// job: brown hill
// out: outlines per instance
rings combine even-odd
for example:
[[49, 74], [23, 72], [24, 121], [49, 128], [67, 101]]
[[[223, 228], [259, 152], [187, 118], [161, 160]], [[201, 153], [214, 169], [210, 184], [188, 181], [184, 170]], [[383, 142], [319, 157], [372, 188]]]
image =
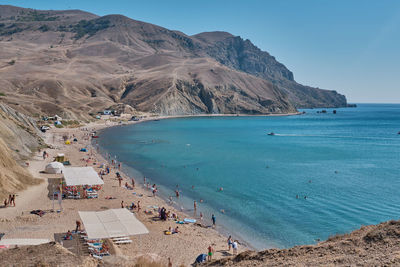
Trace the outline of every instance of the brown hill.
[[232, 258], [227, 258], [210, 262], [204, 266], [308, 266], [400, 266], [400, 221], [390, 221], [375, 225], [364, 226], [359, 229], [348, 234], [334, 236], [323, 242], [316, 245], [302, 246], [298, 246], [288, 249], [271, 249], [260, 252], [244, 252]]
[[293, 74], [266, 52], [261, 51], [248, 40], [222, 32], [203, 33], [191, 37], [177, 31], [173, 31], [151, 24], [133, 20], [120, 15], [110, 15], [101, 17], [78, 10], [54, 11], [41, 11], [0, 5], [0, 92], [4, 95], [0, 98], [14, 108], [27, 113], [52, 114], [56, 113], [65, 117], [80, 118], [117, 104], [129, 105], [137, 110], [165, 114], [230, 113], [264, 114], [294, 112], [296, 107], [346, 106], [346, 98], [334, 92], [298, 85], [293, 78]]

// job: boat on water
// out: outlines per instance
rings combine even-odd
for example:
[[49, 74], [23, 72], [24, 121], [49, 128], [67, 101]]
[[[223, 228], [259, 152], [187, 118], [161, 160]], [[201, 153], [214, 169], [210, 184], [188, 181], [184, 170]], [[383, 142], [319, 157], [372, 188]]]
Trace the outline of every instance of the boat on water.
[[274, 132], [270, 132], [269, 134], [268, 132], [268, 135], [273, 136], [276, 134]]

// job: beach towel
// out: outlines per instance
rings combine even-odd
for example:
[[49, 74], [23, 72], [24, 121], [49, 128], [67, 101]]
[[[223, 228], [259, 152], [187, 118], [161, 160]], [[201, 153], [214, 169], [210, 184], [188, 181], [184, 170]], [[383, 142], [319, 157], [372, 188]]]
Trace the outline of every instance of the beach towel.
[[184, 220], [185, 223], [196, 223], [196, 219], [186, 218]]

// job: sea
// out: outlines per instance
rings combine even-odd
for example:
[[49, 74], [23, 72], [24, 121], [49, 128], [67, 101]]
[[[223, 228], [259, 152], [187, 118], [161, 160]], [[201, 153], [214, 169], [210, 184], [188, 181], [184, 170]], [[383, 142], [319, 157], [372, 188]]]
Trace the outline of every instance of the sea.
[[[335, 115], [332, 109], [325, 109], [327, 113], [321, 113], [322, 109], [301, 110], [306, 114], [290, 116], [197, 117], [168, 119], [109, 128], [101, 131], [98, 146], [102, 153], [107, 153], [120, 162], [125, 172], [135, 177], [137, 184], [143, 184], [143, 177], [158, 186], [160, 196], [166, 199], [171, 195], [176, 206], [186, 211], [188, 216], [198, 218], [200, 212], [204, 213], [204, 224], [211, 224], [211, 215], [215, 214], [218, 229], [228, 235], [247, 243], [251, 247], [259, 250], [269, 248], [288, 248], [296, 245], [313, 244], [334, 235], [348, 233], [364, 225], [375, 224], [400, 217], [400, 119], [400, 104], [358, 104], [356, 108], [338, 108]], [[180, 190], [180, 198], [175, 198], [175, 190]], [[193, 211], [193, 201], [197, 201], [197, 211]]]

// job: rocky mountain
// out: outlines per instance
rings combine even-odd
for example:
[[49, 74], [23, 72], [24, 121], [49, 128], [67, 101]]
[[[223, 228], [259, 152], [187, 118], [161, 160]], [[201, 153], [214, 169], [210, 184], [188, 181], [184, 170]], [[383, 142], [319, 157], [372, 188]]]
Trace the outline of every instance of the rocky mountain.
[[87, 118], [89, 113], [95, 113], [105, 108], [117, 105], [126, 105], [136, 110], [170, 115], [208, 113], [238, 113], [255, 114], [286, 113], [295, 112], [298, 107], [333, 107], [346, 106], [346, 98], [336, 92], [304, 86], [296, 83], [292, 72], [272, 56], [256, 47], [248, 40], [223, 32], [209, 32], [190, 36], [151, 24], [133, 20], [120, 15], [99, 16], [78, 10], [54, 11], [43, 11], [0, 5], [0, 99], [17, 110], [35, 115], [56, 113], [65, 117], [76, 118]]

